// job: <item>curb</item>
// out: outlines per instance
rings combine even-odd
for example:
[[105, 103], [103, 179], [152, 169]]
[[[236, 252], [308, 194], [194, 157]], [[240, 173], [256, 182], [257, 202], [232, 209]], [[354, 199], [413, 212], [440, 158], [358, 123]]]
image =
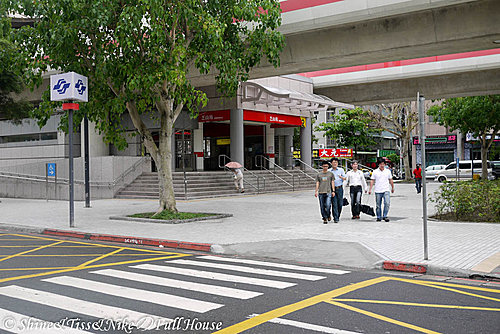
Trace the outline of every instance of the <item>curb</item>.
[[164, 220], [160, 219], [142, 218], [123, 216], [110, 216], [109, 219], [112, 220], [121, 220], [126, 221], [143, 222], [147, 223], [168, 224], [177, 224], [193, 222], [200, 221], [218, 219], [220, 219], [234, 216], [231, 214], [224, 214], [218, 213], [212, 214], [211, 212], [212, 216], [201, 217], [186, 219], [182, 219]]
[[196, 250], [198, 251], [211, 252], [212, 244], [187, 242], [171, 240], [155, 239], [114, 235], [98, 234], [93, 233], [77, 232], [54, 229], [45, 229], [40, 233], [45, 235], [60, 236], [82, 239], [88, 240], [105, 241], [147, 246], [164, 247], [177, 249]]
[[375, 268], [392, 271], [409, 272], [424, 275], [434, 275], [465, 278], [476, 279], [491, 280], [500, 281], [500, 274], [494, 273], [479, 272], [470, 270], [454, 268], [450, 267], [408, 262], [396, 261], [380, 261], [375, 264]]

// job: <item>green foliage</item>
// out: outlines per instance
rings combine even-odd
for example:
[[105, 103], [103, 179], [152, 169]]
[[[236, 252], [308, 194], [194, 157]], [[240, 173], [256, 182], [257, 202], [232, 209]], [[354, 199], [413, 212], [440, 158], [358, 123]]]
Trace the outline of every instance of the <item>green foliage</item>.
[[[146, 114], [153, 119], [160, 120], [163, 115], [174, 121], [182, 109], [190, 111], [193, 117], [207, 101], [206, 94], [190, 83], [190, 78], [209, 73], [215, 74], [218, 87], [230, 97], [236, 93], [239, 82], [248, 78], [248, 71], [260, 62], [263, 54], [274, 65], [279, 65], [279, 55], [284, 43], [284, 37], [275, 30], [280, 24], [280, 4], [274, 0], [216, 0], [210, 1], [188, 0], [163, 1], [151, 0], [128, 0], [118, 1], [96, 0], [87, 1], [79, 0], [7, 0], [12, 11], [37, 19], [34, 27], [25, 26], [17, 31], [16, 37], [18, 42], [24, 44], [24, 56], [30, 68], [28, 80], [32, 85], [42, 84], [42, 73], [49, 68], [76, 72], [89, 77], [89, 102], [81, 105], [81, 113], [75, 117], [75, 123], [79, 123], [82, 113], [88, 113], [89, 117], [105, 135], [105, 140], [114, 143], [119, 149], [127, 146], [122, 136], [124, 130], [121, 125], [122, 114], [133, 109], [139, 114]], [[48, 94], [44, 94], [42, 105], [33, 114], [41, 126], [47, 121], [57, 104], [48, 102]], [[145, 134], [144, 129], [138, 128], [141, 135]]]
[[20, 50], [11, 40], [12, 36], [10, 19], [6, 15], [5, 8], [0, 3], [0, 119], [5, 119], [10, 120], [15, 123], [19, 123], [23, 118], [27, 118], [32, 107], [30, 103], [15, 95], [22, 92], [24, 88], [22, 80], [23, 70], [23, 66], [18, 66], [22, 61]]
[[446, 182], [440, 186], [439, 190], [435, 194], [430, 197], [430, 200], [435, 203], [438, 219], [458, 221], [500, 222], [500, 180], [491, 181], [480, 180], [476, 181]]
[[386, 156], [386, 158], [388, 158], [393, 164], [398, 165], [399, 165], [400, 161], [400, 156], [398, 154], [392, 153]]
[[435, 105], [430, 108], [427, 113], [434, 117], [435, 121], [442, 125], [448, 126], [453, 130], [459, 129], [462, 133], [471, 133], [475, 136], [479, 137], [485, 133], [490, 133], [490, 131], [497, 133], [500, 131], [500, 95], [485, 96], [463, 97], [447, 99], [440, 105]]
[[341, 110], [339, 114], [335, 116], [333, 122], [329, 123], [321, 123], [316, 129], [316, 131], [325, 131], [325, 136], [329, 137], [335, 141], [338, 147], [352, 148], [359, 149], [363, 149], [371, 145], [375, 145], [376, 143], [373, 139], [373, 135], [379, 132], [381, 130], [370, 127], [372, 120], [368, 111], [359, 108], [358, 108], [352, 110], [348, 109]]

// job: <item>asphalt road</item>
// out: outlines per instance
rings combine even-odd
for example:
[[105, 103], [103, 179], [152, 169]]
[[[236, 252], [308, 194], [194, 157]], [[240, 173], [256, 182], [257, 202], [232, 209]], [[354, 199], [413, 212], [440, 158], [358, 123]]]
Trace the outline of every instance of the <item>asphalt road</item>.
[[371, 271], [362, 271], [343, 268], [259, 259], [209, 256], [201, 253], [180, 252], [164, 249], [80, 241], [15, 233], [0, 232], [0, 333], [267, 333], [429, 333], [497, 333], [500, 326], [500, 284], [491, 283], [486, 286], [479, 281], [444, 282], [437, 278]]

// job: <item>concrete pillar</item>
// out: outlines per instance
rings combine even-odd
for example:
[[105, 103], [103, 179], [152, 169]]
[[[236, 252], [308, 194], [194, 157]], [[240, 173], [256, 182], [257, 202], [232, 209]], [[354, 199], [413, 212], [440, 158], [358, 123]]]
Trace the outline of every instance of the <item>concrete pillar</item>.
[[271, 162], [269, 168], [273, 168], [274, 167], [273, 163], [275, 163], [275, 137], [275, 129], [271, 128], [271, 124], [266, 124], [265, 129], [265, 151], [269, 158]]
[[306, 126], [300, 128], [301, 152], [301, 160], [307, 164], [312, 166], [312, 129], [311, 118], [309, 117], [307, 118], [306, 119]]
[[175, 171], [176, 163], [176, 151], [175, 134], [175, 128], [172, 135], [171, 145], [172, 163], [171, 165], [172, 171]]
[[204, 151], [203, 142], [203, 123], [198, 123], [198, 129], [194, 129], [193, 132], [193, 152], [195, 155], [195, 166], [196, 170], [201, 171], [204, 169], [204, 159], [203, 155]]
[[230, 153], [232, 161], [236, 161], [243, 165], [244, 165], [244, 136], [243, 113], [243, 109], [232, 109], [230, 112]]
[[285, 165], [286, 169], [293, 168], [293, 135], [285, 135], [284, 156]]
[[457, 137], [456, 141], [457, 145], [457, 156], [460, 160], [464, 160], [465, 155], [463, 141], [463, 135], [461, 131], [459, 130], [457, 130]]

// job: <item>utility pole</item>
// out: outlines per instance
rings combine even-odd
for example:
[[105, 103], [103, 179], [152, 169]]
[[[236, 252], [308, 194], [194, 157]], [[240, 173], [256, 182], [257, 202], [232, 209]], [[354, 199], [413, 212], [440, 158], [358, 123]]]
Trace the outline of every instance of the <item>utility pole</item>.
[[428, 260], [428, 245], [427, 222], [427, 203], [426, 180], [426, 146], [425, 139], [426, 141], [425, 128], [425, 98], [417, 92], [417, 100], [419, 116], [420, 124], [420, 135], [421, 153], [422, 175], [422, 194], [423, 216], [423, 226], [424, 248], [424, 260]]

